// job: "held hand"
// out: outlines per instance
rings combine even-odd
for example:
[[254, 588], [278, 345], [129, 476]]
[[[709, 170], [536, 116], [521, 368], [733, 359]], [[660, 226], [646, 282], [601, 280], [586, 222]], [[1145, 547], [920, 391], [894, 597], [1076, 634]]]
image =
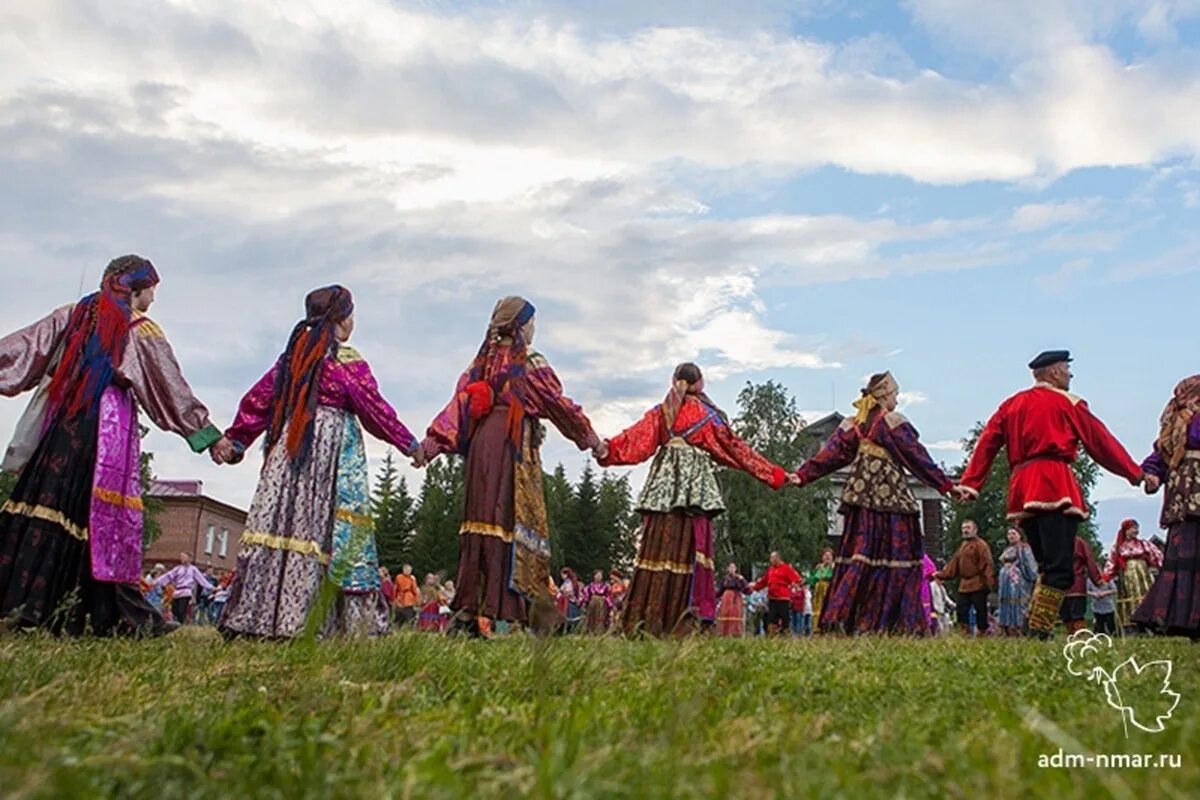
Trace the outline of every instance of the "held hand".
[[955, 484], [951, 489], [949, 493], [957, 502], [969, 502], [972, 498], [970, 491], [960, 484]]
[[593, 456], [598, 462], [607, 458], [609, 454], [609, 445], [606, 440], [601, 440], [592, 450]]
[[1158, 491], [1161, 485], [1161, 481], [1157, 476], [1150, 474], [1146, 474], [1144, 481], [1144, 490], [1147, 495], [1153, 495]]
[[235, 457], [236, 453], [233, 443], [226, 437], [222, 437], [219, 441], [212, 445], [210, 449], [210, 456], [215, 464], [221, 465], [230, 463]]
[[411, 456], [411, 466], [416, 469], [421, 469], [428, 465], [428, 459], [424, 451], [423, 447], [419, 447]]
[[796, 473], [788, 473], [786, 477], [786, 484], [798, 488], [804, 485], [803, 479]]

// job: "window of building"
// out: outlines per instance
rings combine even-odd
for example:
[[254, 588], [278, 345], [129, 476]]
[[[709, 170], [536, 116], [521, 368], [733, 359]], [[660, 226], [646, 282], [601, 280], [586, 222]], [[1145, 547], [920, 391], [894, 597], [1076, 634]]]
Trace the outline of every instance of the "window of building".
[[215, 525], [208, 525], [204, 553], [210, 555], [213, 553], [215, 534]]
[[222, 529], [219, 541], [219, 558], [227, 558], [229, 531], [228, 529]]

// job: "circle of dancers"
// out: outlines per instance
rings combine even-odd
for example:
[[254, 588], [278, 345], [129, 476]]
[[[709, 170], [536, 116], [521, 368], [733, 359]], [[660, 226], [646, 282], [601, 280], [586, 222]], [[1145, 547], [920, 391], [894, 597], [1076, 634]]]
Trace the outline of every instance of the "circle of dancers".
[[[414, 435], [384, 398], [367, 360], [351, 346], [355, 304], [350, 290], [334, 285], [311, 291], [279, 357], [242, 398], [232, 424], [222, 432], [190, 389], [164, 332], [148, 315], [161, 278], [149, 260], [129, 254], [108, 264], [98, 291], [0, 339], [0, 395], [32, 394], [0, 467], [18, 477], [0, 513], [0, 617], [7, 628], [40, 628], [69, 635], [155, 635], [175, 628], [145, 594], [180, 582], [163, 575], [141, 578], [143, 509], [140, 487], [140, 414], [219, 464], [237, 465], [261, 439], [264, 456], [233, 579], [223, 586], [217, 623], [226, 636], [289, 640], [312, 628], [321, 636], [385, 633], [395, 605], [416, 626], [484, 637], [519, 626], [542, 632], [565, 622], [595, 633], [613, 626], [627, 635], [664, 636], [708, 629], [737, 636], [750, 601], [767, 626], [844, 634], [930, 635], [951, 607], [941, 581], [959, 579], [958, 620], [988, 629], [987, 594], [1000, 591], [999, 629], [1048, 638], [1060, 618], [1071, 631], [1082, 627], [1087, 596], [1096, 600], [1096, 626], [1136, 625], [1149, 631], [1200, 638], [1200, 573], [1196, 554], [1200, 511], [1200, 374], [1179, 382], [1162, 413], [1152, 453], [1139, 465], [1071, 388], [1070, 353], [1045, 351], [1028, 364], [1034, 382], [1002, 402], [988, 421], [960, 480], [953, 482], [931, 458], [912, 423], [897, 410], [900, 386], [889, 372], [872, 376], [848, 416], [816, 454], [791, 472], [757, 452], [733, 432], [727, 414], [707, 395], [701, 367], [689, 362], [675, 367], [662, 400], [622, 433], [602, 438], [535, 345], [535, 306], [523, 297], [503, 297], [485, 324], [482, 342], [422, 439]], [[643, 517], [632, 579], [597, 572], [586, 584], [568, 568], [554, 581], [540, 454], [547, 423], [606, 468], [651, 463], [634, 509]], [[447, 454], [464, 457], [465, 505], [454, 581], [416, 580], [409, 568], [394, 581], [379, 566], [370, 514], [364, 432], [402, 451], [418, 469]], [[716, 574], [712, 523], [725, 509], [714, 467], [742, 470], [774, 490], [805, 486], [840, 471], [847, 475], [839, 506], [844, 528], [838, 553], [828, 549], [803, 576], [774, 552], [764, 576], [750, 584], [732, 563]], [[973, 522], [963, 525], [963, 545], [940, 570], [924, 552], [919, 507], [909, 486], [909, 476], [960, 502], [977, 497], [1001, 448], [1010, 466], [1007, 543], [997, 569]], [[1126, 521], [1102, 572], [1077, 531], [1088, 511], [1071, 465], [1082, 449], [1104, 469], [1164, 497], [1160, 525], [1169, 531], [1165, 555]]]

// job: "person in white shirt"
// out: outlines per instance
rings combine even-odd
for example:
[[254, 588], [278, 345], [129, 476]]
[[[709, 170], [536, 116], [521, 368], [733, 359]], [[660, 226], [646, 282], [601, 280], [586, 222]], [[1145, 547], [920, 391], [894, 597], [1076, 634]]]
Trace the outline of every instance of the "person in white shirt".
[[193, 599], [193, 594], [197, 585], [210, 593], [216, 588], [191, 561], [191, 555], [185, 552], [180, 554], [180, 564], [154, 581], [154, 587], [160, 587], [169, 584], [174, 587], [174, 595], [171, 606], [174, 619], [181, 624], [185, 622]]

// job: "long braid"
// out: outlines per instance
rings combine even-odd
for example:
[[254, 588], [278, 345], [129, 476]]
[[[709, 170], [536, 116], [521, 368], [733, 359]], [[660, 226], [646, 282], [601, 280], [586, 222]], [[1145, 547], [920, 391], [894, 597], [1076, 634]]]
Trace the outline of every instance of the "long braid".
[[306, 298], [306, 317], [294, 327], [285, 350], [279, 359], [275, 385], [275, 402], [267, 435], [268, 450], [283, 440], [293, 465], [300, 466], [306, 464], [310, 456], [315, 435], [315, 419], [325, 361], [334, 354], [337, 345], [333, 329], [353, 313], [353, 301], [350, 292], [343, 287], [335, 285], [312, 291]]

